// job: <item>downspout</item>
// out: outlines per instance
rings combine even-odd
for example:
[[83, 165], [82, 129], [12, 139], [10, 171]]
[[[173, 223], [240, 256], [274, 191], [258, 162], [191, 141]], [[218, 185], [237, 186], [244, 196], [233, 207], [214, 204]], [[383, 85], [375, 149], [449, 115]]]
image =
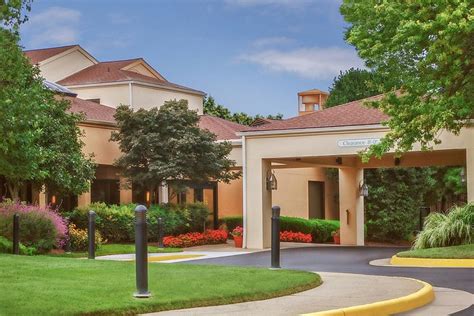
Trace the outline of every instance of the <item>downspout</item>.
[[242, 160], [243, 182], [243, 232], [244, 230], [243, 239], [243, 248], [247, 248], [247, 196], [246, 192], [247, 186], [246, 179], [247, 181], [246, 157], [246, 140], [245, 136], [242, 136]]
[[132, 82], [129, 82], [129, 103], [130, 107], [134, 108], [133, 107], [133, 95]]

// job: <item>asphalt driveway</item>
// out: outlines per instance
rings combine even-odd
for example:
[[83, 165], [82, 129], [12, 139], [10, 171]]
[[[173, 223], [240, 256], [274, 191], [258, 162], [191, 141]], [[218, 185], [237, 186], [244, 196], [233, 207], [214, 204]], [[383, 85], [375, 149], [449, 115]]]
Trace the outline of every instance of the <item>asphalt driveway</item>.
[[[372, 266], [368, 264], [371, 260], [384, 258], [388, 258], [405, 249], [399, 248], [375, 247], [313, 247], [309, 248], [299, 248], [285, 249], [281, 251], [281, 264], [282, 268], [296, 269], [310, 271], [333, 272], [339, 272], [376, 275], [409, 277], [419, 279], [428, 282], [434, 286], [450, 288], [462, 290], [474, 293], [474, 269], [452, 268], [414, 268], [386, 267]], [[270, 263], [270, 251], [265, 251], [241, 255], [202, 260], [190, 261], [187, 263], [200, 264], [215, 264], [249, 266], [269, 267]]]

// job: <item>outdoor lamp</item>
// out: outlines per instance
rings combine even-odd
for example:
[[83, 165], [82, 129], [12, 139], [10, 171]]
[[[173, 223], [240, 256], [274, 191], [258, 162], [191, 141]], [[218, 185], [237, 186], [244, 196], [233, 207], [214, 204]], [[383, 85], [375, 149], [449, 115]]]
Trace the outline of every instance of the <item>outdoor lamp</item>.
[[56, 203], [56, 196], [54, 195], [52, 195], [51, 200], [51, 204], [55, 205]]
[[466, 168], [462, 167], [460, 172], [461, 182], [464, 183], [466, 182], [466, 178], [465, 169]]
[[271, 191], [272, 190], [277, 190], [277, 180], [275, 175], [273, 171], [269, 170], [268, 169], [266, 180], [266, 186], [267, 190]]
[[150, 205], [150, 199], [151, 195], [150, 191], [146, 191], [146, 203], [149, 208]]
[[369, 196], [368, 195], [368, 186], [362, 179], [359, 184], [359, 195], [365, 197]]

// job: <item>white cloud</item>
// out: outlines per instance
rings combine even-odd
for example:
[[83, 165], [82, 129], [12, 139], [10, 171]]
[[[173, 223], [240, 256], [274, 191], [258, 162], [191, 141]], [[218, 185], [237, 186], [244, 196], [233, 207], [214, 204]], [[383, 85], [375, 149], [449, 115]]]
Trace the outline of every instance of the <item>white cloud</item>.
[[52, 7], [44, 11], [30, 16], [29, 20], [25, 25], [23, 30], [30, 34], [30, 47], [41, 47], [49, 45], [63, 45], [76, 43], [79, 35], [79, 23], [81, 15], [81, 12], [76, 10], [62, 7]]
[[261, 49], [261, 48], [278, 46], [283, 45], [289, 44], [293, 42], [293, 40], [287, 37], [282, 36], [280, 37], [268, 37], [256, 39], [252, 44], [253, 46]]
[[292, 73], [305, 78], [314, 79], [331, 79], [339, 73], [352, 67], [364, 68], [364, 64], [353, 49], [334, 47], [323, 48], [314, 47], [310, 48], [301, 48], [287, 51], [274, 49], [263, 50], [252, 53], [244, 54], [238, 57], [238, 61], [259, 65], [266, 69], [273, 71]]

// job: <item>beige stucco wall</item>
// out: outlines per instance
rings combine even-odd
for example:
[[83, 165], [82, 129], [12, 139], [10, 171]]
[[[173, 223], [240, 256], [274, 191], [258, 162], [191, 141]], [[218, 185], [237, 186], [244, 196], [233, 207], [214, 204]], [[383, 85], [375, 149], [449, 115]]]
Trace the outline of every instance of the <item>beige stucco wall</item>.
[[192, 110], [196, 110], [199, 114], [203, 114], [203, 96], [176, 91], [163, 89], [137, 84], [133, 84], [132, 87], [133, 93], [132, 91], [133, 96], [132, 100], [134, 109], [138, 107], [148, 109], [154, 107], [159, 107], [164, 104], [165, 101], [174, 100], [174, 99], [179, 100], [184, 99], [188, 101], [188, 107]]
[[218, 183], [218, 202], [219, 218], [230, 216], [242, 216], [243, 208], [242, 209], [243, 201], [243, 197], [242, 178], [231, 181], [229, 184], [223, 183]]
[[44, 78], [49, 81], [55, 82], [65, 78], [81, 70], [93, 65], [93, 61], [88, 58], [79, 51], [75, 50], [65, 55], [60, 55], [59, 57], [44, 61], [44, 63], [40, 63], [40, 67], [41, 73]]
[[78, 97], [84, 99], [100, 99], [100, 103], [106, 105], [113, 107], [117, 107], [122, 104], [129, 105], [131, 100], [133, 107], [137, 109], [142, 108], [149, 109], [153, 107], [159, 107], [164, 104], [165, 101], [174, 100], [174, 99], [179, 100], [183, 99], [188, 100], [188, 105], [191, 110], [196, 110], [199, 114], [203, 114], [203, 97], [199, 95], [189, 94], [181, 92], [156, 88], [148, 86], [144, 86], [137, 84], [132, 84], [132, 97], [130, 98], [130, 87], [128, 83], [122, 83], [123, 84], [89, 86], [87, 87], [71, 86], [68, 87], [76, 93], [78, 93]]
[[122, 104], [129, 105], [129, 84], [117, 84], [115, 85], [107, 85], [88, 87], [69, 87], [73, 92], [77, 93], [79, 98], [86, 99], [100, 99], [100, 103], [109, 106], [113, 107], [117, 107]]
[[86, 154], [94, 153], [94, 161], [98, 164], [108, 165], [112, 165], [115, 159], [117, 159], [121, 154], [117, 143], [110, 141], [111, 132], [115, 129], [109, 128], [90, 125], [79, 125], [80, 129], [84, 132], [83, 140], [85, 144], [82, 151]]
[[307, 218], [309, 217], [309, 204], [308, 181], [318, 181], [325, 182], [325, 218], [330, 219], [337, 218], [334, 202], [334, 190], [329, 181], [326, 181], [326, 173], [325, 168], [294, 168], [292, 169], [278, 169], [274, 172], [278, 182], [278, 189], [272, 192], [272, 204], [281, 206], [281, 216], [289, 216]]

